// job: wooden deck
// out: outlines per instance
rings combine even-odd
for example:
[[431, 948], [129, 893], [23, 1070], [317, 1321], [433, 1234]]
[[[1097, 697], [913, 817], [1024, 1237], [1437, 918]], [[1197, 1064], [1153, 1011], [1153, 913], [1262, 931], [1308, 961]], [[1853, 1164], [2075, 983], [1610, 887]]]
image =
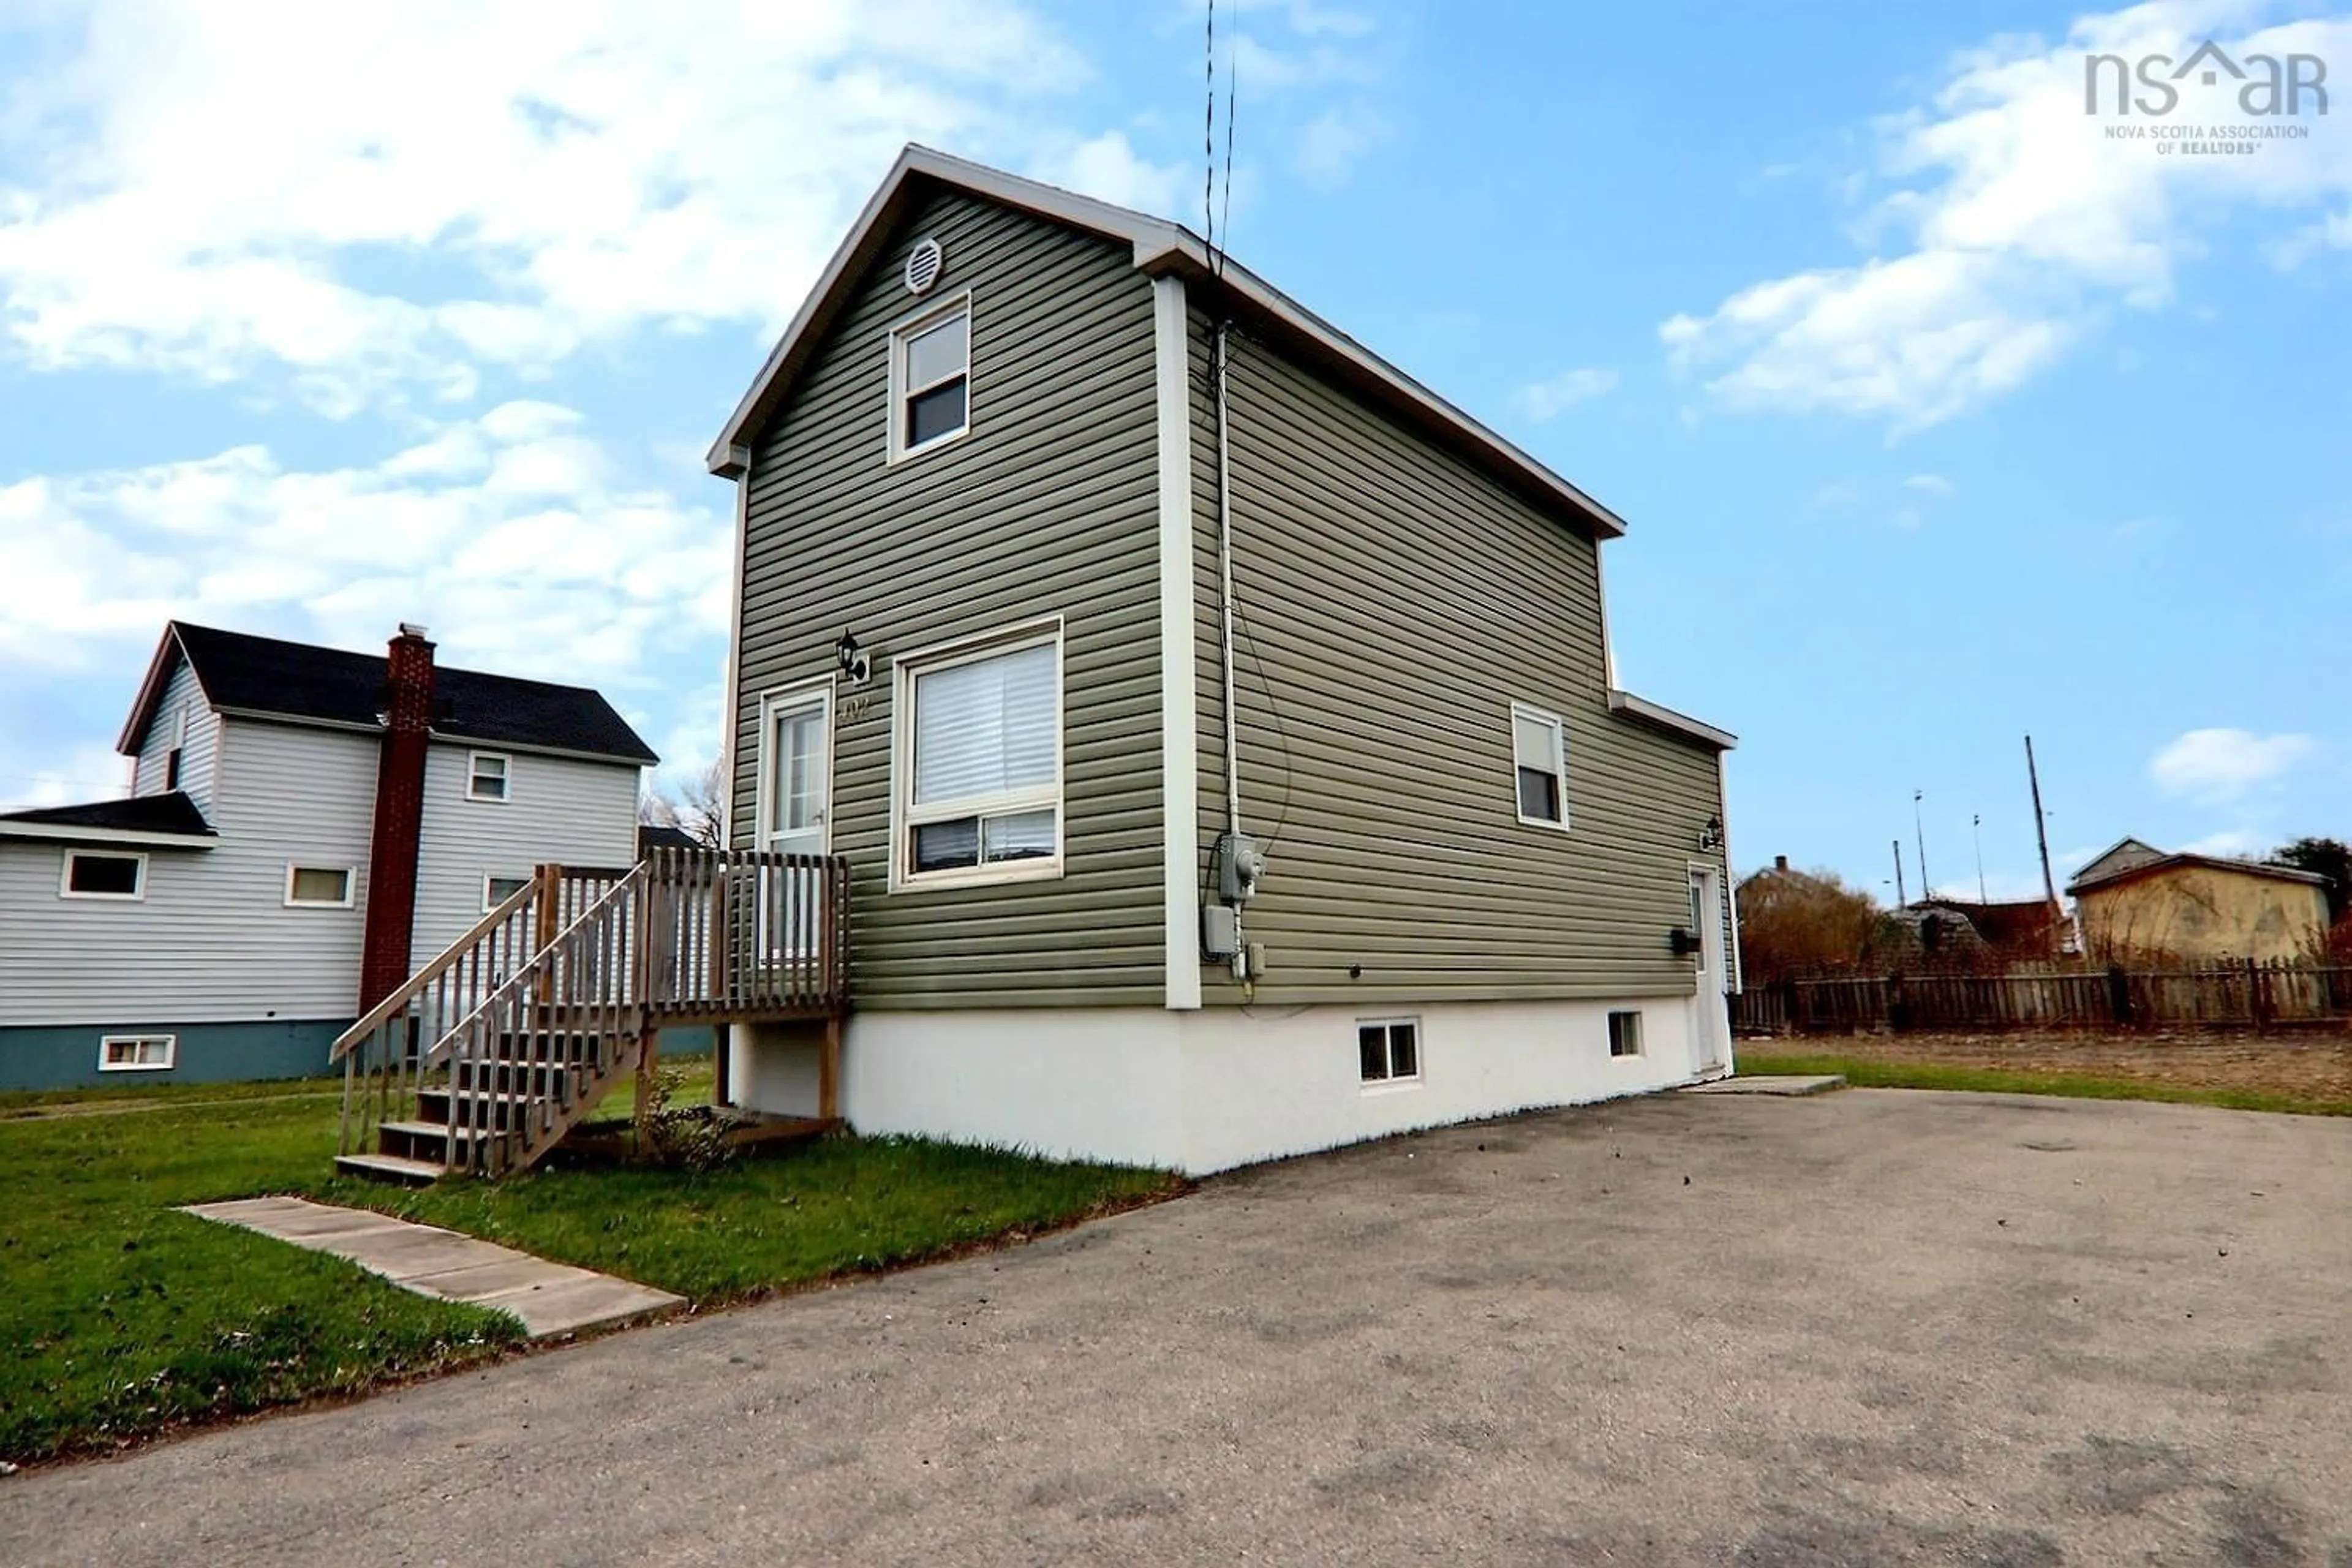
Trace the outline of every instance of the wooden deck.
[[841, 1021], [847, 1009], [848, 864], [842, 858], [662, 849], [631, 868], [539, 868], [530, 883], [359, 1020], [334, 1046], [346, 1075], [341, 1159], [350, 1170], [368, 1169], [363, 1152], [491, 1176], [526, 1168], [547, 1151], [625, 1073], [637, 1074], [641, 1118], [663, 1028], [816, 1018], [825, 1022], [816, 1121], [837, 1121]]

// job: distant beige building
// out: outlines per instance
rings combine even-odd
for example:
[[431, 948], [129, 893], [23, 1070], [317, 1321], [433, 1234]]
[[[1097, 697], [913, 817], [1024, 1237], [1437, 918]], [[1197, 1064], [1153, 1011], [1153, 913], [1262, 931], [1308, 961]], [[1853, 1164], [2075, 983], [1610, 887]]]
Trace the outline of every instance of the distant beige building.
[[2183, 958], [2289, 959], [2310, 953], [2321, 943], [2328, 921], [2325, 879], [2293, 868], [2163, 850], [2127, 837], [2086, 866], [2070, 884], [2087, 951], [2097, 955], [2161, 954]]

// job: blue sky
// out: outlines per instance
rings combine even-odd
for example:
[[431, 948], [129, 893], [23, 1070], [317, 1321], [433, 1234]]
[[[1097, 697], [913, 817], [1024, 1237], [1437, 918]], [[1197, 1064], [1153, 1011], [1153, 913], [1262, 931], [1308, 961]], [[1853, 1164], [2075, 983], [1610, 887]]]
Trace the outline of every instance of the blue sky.
[[[2352, 92], [2352, 12], [2203, 0], [2096, 13], [2029, 4], [1492, 7], [1227, 0], [1218, 22], [1241, 101], [1230, 241], [1255, 268], [1594, 492], [1633, 524], [1605, 557], [1621, 679], [1635, 690], [1738, 731], [1731, 828], [1743, 867], [1781, 853], [1878, 888], [1922, 789], [1929, 867], [1939, 889], [1974, 890], [1973, 816], [1995, 896], [2038, 886], [2020, 737], [2035, 734], [2061, 873], [2118, 837], [2246, 852], [2301, 833], [2352, 834], [2352, 728], [2332, 677], [2352, 662], [2352, 100], [2248, 155], [2168, 155], [2083, 110], [2084, 52], [2316, 54]], [[362, 647], [421, 619], [453, 661], [600, 685], [680, 769], [716, 745], [730, 493], [698, 460], [773, 336], [901, 142], [913, 139], [1200, 224], [1202, 16], [1197, 5], [575, 6], [560, 36], [530, 11], [477, 4], [301, 7], [41, 3], [0, 25], [0, 800], [35, 805], [107, 795], [121, 773], [110, 744], [168, 616]], [[2194, 84], [2178, 121], [2243, 119]]]

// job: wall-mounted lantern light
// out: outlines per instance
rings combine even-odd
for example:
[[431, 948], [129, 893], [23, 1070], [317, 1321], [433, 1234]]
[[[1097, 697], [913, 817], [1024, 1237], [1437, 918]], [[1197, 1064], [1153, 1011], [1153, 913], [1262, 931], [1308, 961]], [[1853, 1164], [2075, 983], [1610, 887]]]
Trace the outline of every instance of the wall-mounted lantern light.
[[1719, 849], [1724, 844], [1724, 825], [1719, 816], [1712, 816], [1705, 825], [1698, 835], [1698, 847], [1705, 852]]
[[835, 645], [840, 679], [856, 687], [864, 687], [869, 682], [871, 671], [871, 658], [853, 632], [845, 630]]

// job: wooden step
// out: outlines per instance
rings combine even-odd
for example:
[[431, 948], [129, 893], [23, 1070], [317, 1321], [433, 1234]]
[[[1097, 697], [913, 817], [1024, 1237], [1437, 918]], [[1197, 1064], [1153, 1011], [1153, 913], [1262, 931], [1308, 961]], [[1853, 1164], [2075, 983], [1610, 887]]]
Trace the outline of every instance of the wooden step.
[[389, 1156], [421, 1160], [438, 1164], [446, 1163], [449, 1142], [454, 1137], [463, 1144], [495, 1134], [487, 1130], [467, 1127], [452, 1129], [446, 1123], [420, 1120], [416, 1121], [390, 1121], [380, 1124], [378, 1131], [378, 1152]]
[[423, 1186], [437, 1182], [446, 1173], [444, 1163], [378, 1153], [337, 1155], [335, 1164], [338, 1171], [365, 1179], [414, 1186]]
[[532, 1096], [521, 1093], [460, 1090], [447, 1086], [421, 1088], [416, 1091], [417, 1121], [445, 1127], [453, 1121], [453, 1100], [462, 1100], [465, 1104], [465, 1120], [471, 1125], [502, 1131], [512, 1130], [530, 1108], [541, 1102]]

